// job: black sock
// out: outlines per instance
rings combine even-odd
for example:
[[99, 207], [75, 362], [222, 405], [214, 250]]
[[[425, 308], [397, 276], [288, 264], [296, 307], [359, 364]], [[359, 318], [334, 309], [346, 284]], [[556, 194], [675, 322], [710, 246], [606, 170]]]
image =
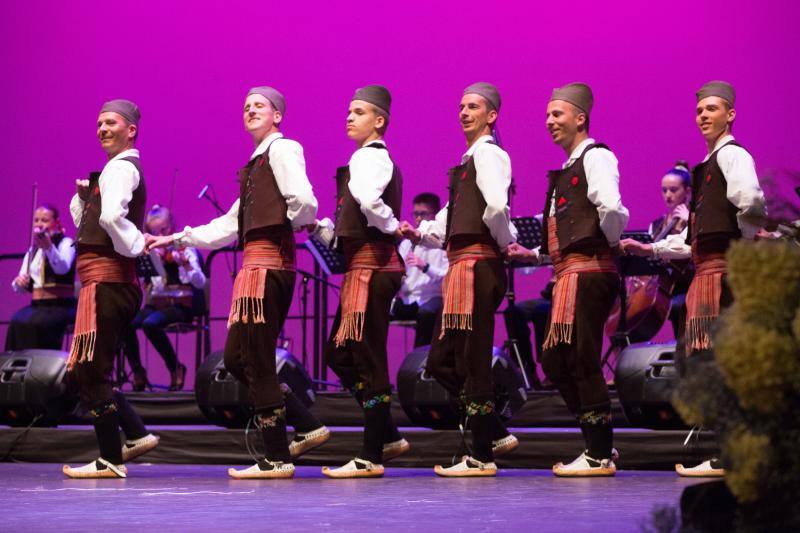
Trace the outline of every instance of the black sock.
[[119, 391], [114, 391], [114, 399], [118, 408], [119, 416], [119, 423], [127, 440], [135, 440], [146, 436], [148, 433], [144, 424], [141, 418], [127, 400], [123, 393]]
[[492, 439], [493, 441], [502, 439], [510, 435], [510, 434], [502, 420], [496, 410], [491, 413], [492, 433]]
[[478, 461], [483, 462], [492, 462], [494, 458], [492, 450], [492, 435], [495, 428], [495, 423], [493, 419], [493, 413], [485, 414], [473, 414], [469, 416], [469, 426], [472, 436], [472, 457]]
[[599, 460], [611, 458], [613, 445], [613, 430], [610, 412], [589, 411], [580, 415], [579, 419], [582, 431], [585, 434], [587, 454], [591, 457]]
[[383, 451], [384, 437], [390, 414], [390, 398], [388, 394], [379, 394], [366, 400], [363, 405], [364, 417], [364, 425], [363, 444], [359, 457], [363, 459], [374, 463], [381, 464], [383, 459]]
[[109, 400], [108, 402], [90, 411], [93, 416], [93, 423], [100, 453], [100, 457], [105, 460], [114, 465], [120, 465], [123, 463], [120, 437], [119, 430], [120, 419], [116, 405], [113, 400]]
[[322, 424], [289, 388], [284, 394], [284, 398], [286, 410], [286, 420], [289, 425], [293, 426], [296, 432], [303, 433], [307, 433], [320, 428]]
[[291, 462], [286, 433], [286, 411], [284, 407], [280, 407], [267, 410], [256, 415], [256, 423], [261, 432], [265, 448], [265, 456], [268, 461], [274, 461]]
[[385, 430], [383, 438], [383, 443], [385, 444], [394, 442], [398, 441], [402, 438], [390, 412], [388, 413]]

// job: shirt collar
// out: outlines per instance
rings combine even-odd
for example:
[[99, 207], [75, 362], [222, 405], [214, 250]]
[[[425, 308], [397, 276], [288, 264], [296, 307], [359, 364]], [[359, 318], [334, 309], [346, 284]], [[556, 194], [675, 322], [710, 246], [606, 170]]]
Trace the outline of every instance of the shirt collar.
[[483, 135], [476, 140], [469, 148], [466, 153], [462, 157], [462, 164], [466, 162], [472, 156], [479, 146], [487, 142], [494, 141], [493, 135]]
[[573, 150], [568, 159], [562, 166], [562, 168], [566, 168], [575, 162], [583, 153], [589, 146], [595, 143], [595, 140], [592, 138], [588, 138], [583, 141]]
[[131, 157], [140, 158], [140, 154], [138, 150], [139, 149], [131, 148], [121, 152], [115, 156], [109, 161], [112, 161], [122, 159], [126, 157]]
[[732, 134], [727, 134], [719, 139], [715, 145], [714, 149], [709, 153], [706, 156], [703, 161], [704, 162], [708, 160], [713, 153], [717, 151], [725, 145], [735, 140]]
[[371, 141], [362, 147], [363, 148], [369, 147], [371, 145], [375, 144], [379, 144], [385, 146], [386, 146], [384, 139], [380, 138], [372, 141]]
[[270, 144], [275, 140], [283, 137], [282, 132], [276, 132], [271, 134], [266, 138], [258, 145], [253, 153], [249, 159], [252, 160], [266, 152]]

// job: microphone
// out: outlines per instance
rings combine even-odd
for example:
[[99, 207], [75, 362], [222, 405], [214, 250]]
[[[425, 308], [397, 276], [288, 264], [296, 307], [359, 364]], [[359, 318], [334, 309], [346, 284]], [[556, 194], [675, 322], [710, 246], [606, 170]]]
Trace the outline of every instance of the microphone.
[[209, 186], [207, 183], [201, 190], [197, 197], [198, 200], [203, 198], [206, 194], [207, 190], [208, 190]]

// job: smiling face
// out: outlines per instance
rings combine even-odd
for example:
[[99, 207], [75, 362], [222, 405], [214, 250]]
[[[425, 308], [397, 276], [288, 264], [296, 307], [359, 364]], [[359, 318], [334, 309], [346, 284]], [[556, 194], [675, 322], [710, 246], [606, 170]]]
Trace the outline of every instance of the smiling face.
[[277, 131], [279, 125], [282, 120], [282, 115], [279, 111], [275, 110], [272, 104], [267, 98], [260, 94], [251, 94], [246, 99], [243, 110], [243, 120], [245, 129], [253, 138], [256, 142], [260, 142], [270, 134]]
[[720, 138], [729, 133], [736, 116], [735, 110], [722, 98], [715, 96], [710, 96], [698, 101], [696, 108], [696, 122], [702, 135], [710, 146]]
[[666, 174], [661, 180], [662, 194], [663, 198], [668, 208], [672, 211], [676, 206], [687, 203], [689, 189], [683, 183], [681, 177], [671, 174]]
[[572, 104], [562, 100], [553, 100], [548, 103], [546, 113], [546, 127], [552, 138], [554, 143], [567, 150], [575, 144], [575, 140], [579, 133], [585, 131], [586, 119], [586, 114], [581, 110]]
[[473, 93], [468, 93], [463, 96], [459, 105], [459, 118], [463, 132], [468, 140], [474, 140], [482, 136], [491, 134], [491, 127], [496, 122], [498, 114], [496, 110], [492, 108], [484, 97]]
[[127, 122], [127, 120], [116, 112], [104, 112], [99, 115], [97, 123], [97, 135], [103, 149], [107, 154], [109, 159], [134, 146], [137, 130], [137, 126]]
[[346, 131], [348, 138], [356, 142], [357, 144], [362, 145], [366, 142], [381, 137], [380, 131], [386, 124], [386, 120], [384, 116], [379, 113], [376, 107], [368, 102], [360, 100], [354, 100], [350, 102], [346, 122]]
[[58, 230], [58, 221], [55, 217], [52, 211], [44, 207], [39, 207], [34, 211], [33, 222], [33, 227], [41, 231], [47, 231], [52, 232]]

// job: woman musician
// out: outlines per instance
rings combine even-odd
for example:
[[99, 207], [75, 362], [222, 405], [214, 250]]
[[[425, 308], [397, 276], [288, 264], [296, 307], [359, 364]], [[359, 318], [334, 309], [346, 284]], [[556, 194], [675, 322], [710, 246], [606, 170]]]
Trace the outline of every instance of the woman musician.
[[17, 293], [32, 292], [31, 304], [16, 312], [11, 319], [6, 338], [5, 350], [42, 349], [61, 349], [66, 327], [74, 321], [76, 304], [74, 280], [75, 274], [75, 249], [71, 238], [64, 236], [57, 209], [50, 204], [43, 204], [34, 209], [31, 247], [25, 254], [20, 271], [12, 282], [12, 289]]
[[619, 244], [626, 254], [662, 259], [669, 262], [673, 285], [672, 294], [672, 304], [669, 315], [676, 339], [682, 339], [685, 326], [685, 298], [693, 272], [690, 265], [691, 253], [690, 248], [686, 245], [689, 211], [688, 206], [691, 189], [691, 177], [687, 162], [679, 161], [661, 179], [662, 196], [669, 211], [652, 222], [648, 231], [654, 239], [651, 244], [642, 243], [633, 239], [623, 239]]
[[[157, 268], [162, 275], [150, 278], [145, 287], [145, 305], [136, 316], [123, 342], [123, 350], [133, 372], [133, 389], [139, 391], [143, 390], [148, 384], [146, 371], [141, 363], [139, 346], [136, 330], [140, 328], [162, 358], [171, 376], [169, 391], [182, 390], [185, 382], [186, 366], [179, 362], [165, 330], [168, 325], [179, 322], [191, 322], [193, 317], [203, 313], [205, 304], [204, 289], [207, 281], [201, 267], [200, 258], [196, 249], [188, 247], [181, 250], [171, 248], [155, 249], [150, 253], [159, 255], [154, 261], [163, 265], [163, 271]], [[145, 218], [145, 232], [155, 236], [172, 235], [174, 225], [172, 215], [168, 208], [154, 205]]]

